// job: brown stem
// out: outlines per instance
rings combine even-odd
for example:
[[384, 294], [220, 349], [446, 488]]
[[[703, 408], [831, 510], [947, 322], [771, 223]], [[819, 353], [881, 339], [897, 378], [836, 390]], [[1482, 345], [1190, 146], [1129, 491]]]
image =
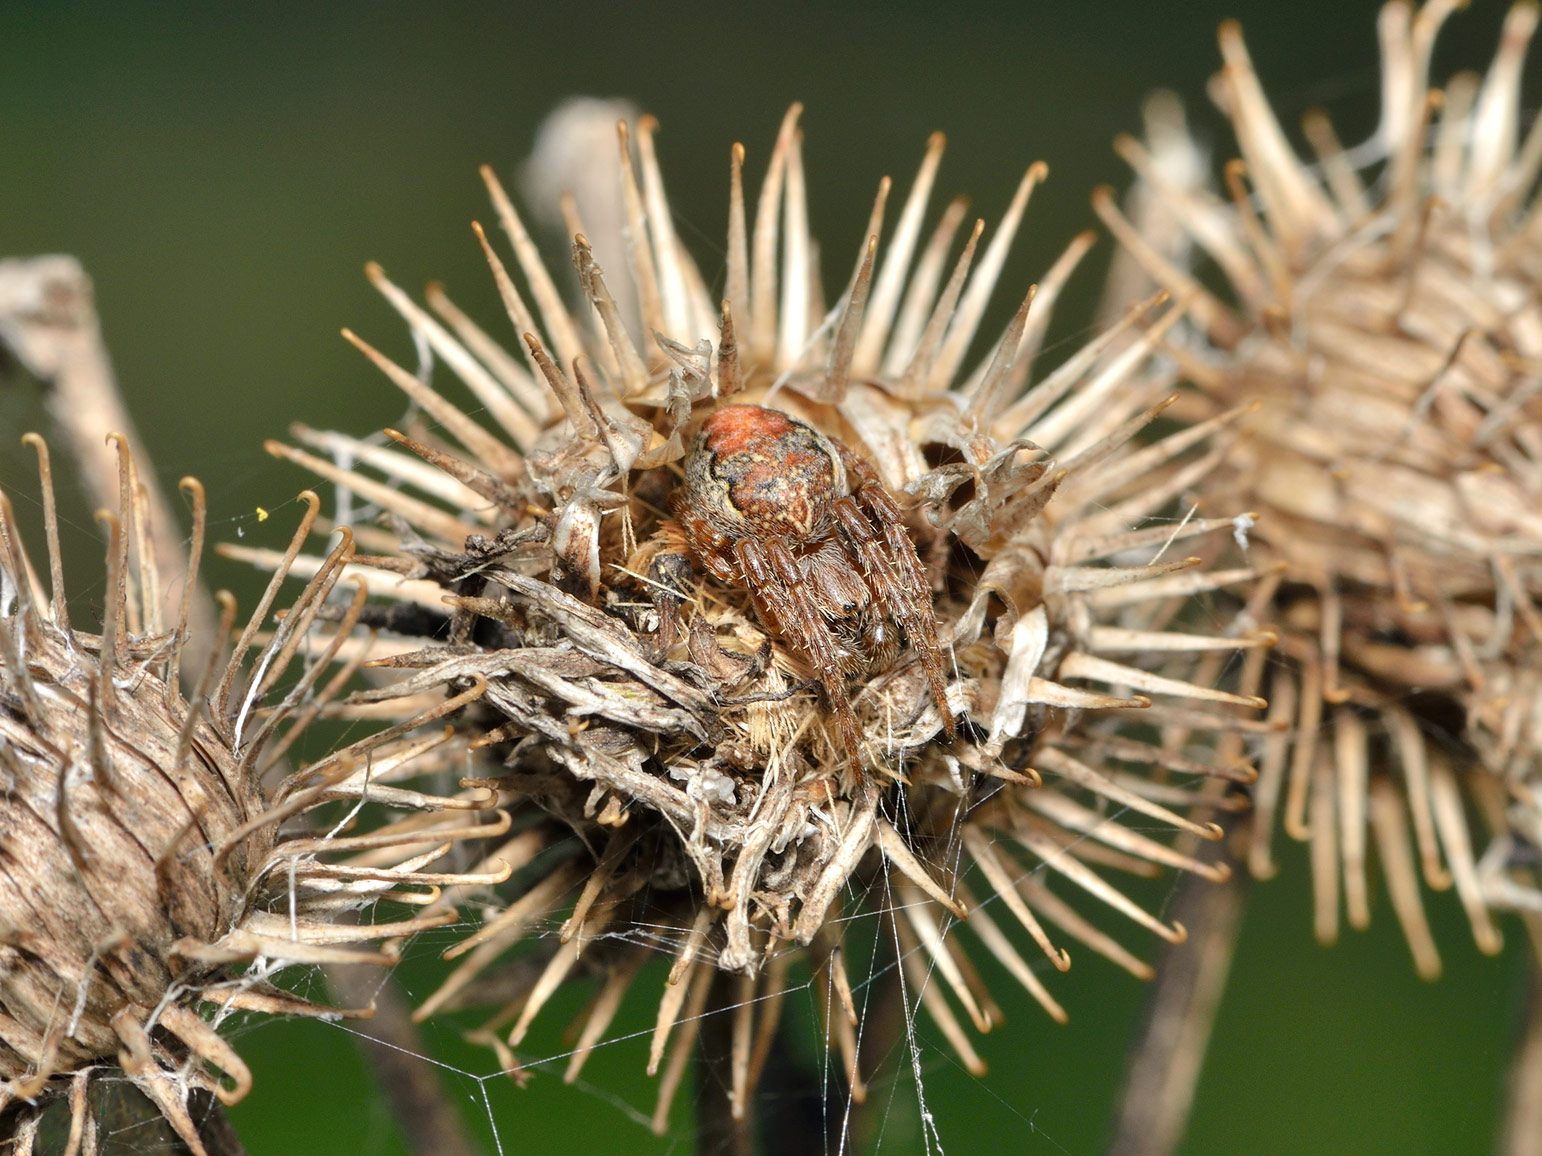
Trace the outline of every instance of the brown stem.
[[[153, 526], [160, 530], [153, 538], [156, 567], [165, 578], [165, 621], [176, 621], [181, 594], [180, 584], [170, 578], [185, 573], [186, 561], [179, 544], [180, 522], [173, 514], [147, 452], [122, 401], [94, 307], [92, 282], [76, 259], [65, 255], [28, 259], [0, 260], [0, 341], [34, 376], [49, 383], [48, 406], [94, 502], [111, 509], [118, 507], [119, 487], [117, 453], [107, 441], [108, 433], [122, 433], [136, 460]], [[372, 981], [362, 994], [354, 985], [362, 981], [341, 970], [328, 974], [337, 991], [364, 1004], [375, 998], [377, 1016], [361, 1026], [362, 1050], [398, 1118], [404, 1139], [422, 1156], [471, 1156], [475, 1153], [460, 1118], [431, 1069], [415, 1058], [423, 1053], [422, 1041], [394, 980]], [[213, 600], [200, 588], [190, 602], [189, 636], [182, 653], [187, 669], [201, 671], [216, 640]], [[216, 1104], [206, 1118], [219, 1121], [226, 1136], [223, 1149], [210, 1148], [210, 1156], [239, 1156], [241, 1146]], [[159, 1111], [150, 1105], [146, 1119], [159, 1119]]]
[[[228, 1116], [213, 1095], [201, 1090], [195, 1090], [190, 1097], [190, 1109], [195, 1120], [199, 1121], [199, 1135], [209, 1156], [246, 1156], [246, 1151]], [[136, 1147], [136, 1152], [144, 1149]]]
[[735, 1119], [733, 1113], [732, 1053], [733, 1015], [738, 985], [734, 976], [720, 972], [714, 976], [698, 1039], [698, 1091], [696, 1109], [698, 1156], [755, 1156], [753, 1097], [742, 1119]]
[[1245, 873], [1237, 869], [1226, 883], [1215, 883], [1193, 875], [1184, 876], [1170, 914], [1190, 932], [1186, 943], [1169, 946], [1158, 967], [1142, 1026], [1128, 1053], [1125, 1081], [1108, 1156], [1171, 1156], [1183, 1138], [1214, 1020], [1224, 990], [1237, 942], [1245, 894]]
[[[88, 1087], [88, 1115], [95, 1123], [98, 1153], [109, 1156], [148, 1151], [163, 1152], [173, 1156], [189, 1156], [190, 1151], [155, 1104], [132, 1084], [126, 1074], [115, 1068], [103, 1068], [94, 1075]], [[189, 1094], [188, 1108], [207, 1156], [246, 1156], [245, 1150], [219, 1102], [208, 1092], [197, 1088]], [[71, 1108], [68, 1096], [60, 1095], [43, 1109], [31, 1151], [37, 1156], [58, 1156], [67, 1151], [71, 1129]], [[27, 1108], [16, 1104], [12, 1110], [0, 1115], [0, 1151], [10, 1151]]]
[[[34, 376], [49, 384], [46, 402], [96, 506], [117, 509], [119, 490], [117, 454], [106, 438], [120, 432], [127, 440], [148, 495], [156, 567], [164, 579], [163, 621], [176, 622], [182, 587], [172, 578], [185, 572], [187, 561], [180, 542], [182, 521], [175, 514], [155, 476], [150, 459], [121, 398], [95, 310], [91, 280], [74, 257], [55, 255], [34, 258], [0, 260], [0, 341]], [[201, 590], [191, 603], [188, 640], [182, 652], [187, 670], [201, 671], [212, 645], [216, 620], [211, 599]]]
[[359, 1035], [359, 1047], [395, 1119], [407, 1151], [424, 1156], [477, 1156], [478, 1150], [467, 1133], [463, 1119], [446, 1094], [435, 1069], [421, 1058], [423, 1047], [421, 1036], [411, 1017], [411, 1009], [392, 976], [356, 966], [334, 966], [326, 969], [328, 983], [341, 1005], [362, 1006], [374, 1001], [375, 1015], [357, 1026], [368, 1030]]
[[1529, 970], [1525, 1020], [1520, 1027], [1512, 1058], [1508, 1081], [1508, 1095], [1503, 1132], [1497, 1150], [1499, 1156], [1542, 1156], [1542, 918], [1527, 915], [1525, 921], [1531, 940], [1531, 966]]
[[844, 1148], [826, 1139], [825, 1128], [828, 1113], [838, 1113], [846, 1098], [846, 1089], [837, 1076], [828, 1087], [820, 1069], [794, 1054], [784, 1031], [774, 1037], [758, 1088], [757, 1120], [762, 1156], [804, 1156], [808, 1153], [865, 1150], [848, 1143]]

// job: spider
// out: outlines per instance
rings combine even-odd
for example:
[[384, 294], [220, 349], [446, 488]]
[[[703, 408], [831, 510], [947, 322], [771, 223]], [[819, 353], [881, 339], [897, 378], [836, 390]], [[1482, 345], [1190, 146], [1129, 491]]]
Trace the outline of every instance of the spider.
[[956, 733], [947, 702], [930, 588], [899, 509], [870, 464], [837, 441], [783, 412], [739, 403], [719, 409], [706, 419], [684, 463], [685, 484], [671, 500], [692, 560], [716, 580], [747, 590], [760, 623], [812, 666], [833, 711], [854, 769], [862, 773], [857, 724], [845, 678], [892, 663], [900, 649], [895, 627], [916, 650], [949, 739]]

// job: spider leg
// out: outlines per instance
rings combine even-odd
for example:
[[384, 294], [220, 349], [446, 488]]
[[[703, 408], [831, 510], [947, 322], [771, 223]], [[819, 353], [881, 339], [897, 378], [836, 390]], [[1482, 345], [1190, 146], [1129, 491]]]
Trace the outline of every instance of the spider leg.
[[654, 642], [655, 661], [660, 662], [666, 657], [680, 634], [681, 609], [690, 597], [694, 581], [693, 571], [687, 555], [676, 550], [667, 548], [656, 554], [650, 562], [648, 570], [649, 593], [659, 619]]
[[862, 767], [856, 718], [846, 689], [836, 641], [786, 542], [778, 538], [762, 542], [746, 537], [735, 542], [733, 548], [756, 609], [767, 626], [780, 633], [799, 655], [811, 662], [835, 714], [856, 774], [861, 777]]
[[[955, 724], [948, 706], [935, 618], [931, 603], [929, 584], [913, 543], [905, 529], [902, 514], [870, 464], [843, 448], [843, 463], [856, 482], [852, 496], [835, 500], [830, 506], [849, 548], [866, 572], [870, 586], [905, 633], [918, 654], [948, 737], [955, 737]], [[883, 529], [881, 543], [867, 514], [871, 513]]]
[[742, 581], [734, 566], [734, 540], [700, 518], [689, 518], [684, 524], [694, 560], [704, 568], [712, 577], [725, 584], [738, 585]]

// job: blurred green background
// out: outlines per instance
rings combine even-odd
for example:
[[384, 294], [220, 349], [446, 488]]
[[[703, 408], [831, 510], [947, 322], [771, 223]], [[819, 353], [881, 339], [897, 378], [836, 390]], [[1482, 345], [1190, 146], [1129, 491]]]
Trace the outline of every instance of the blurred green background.
[[[367, 433], [401, 416], [400, 398], [336, 334], [342, 324], [407, 358], [405, 331], [360, 275], [372, 258], [408, 287], [442, 278], [461, 305], [501, 333], [501, 313], [467, 222], [488, 215], [475, 166], [486, 161], [508, 176], [545, 113], [570, 93], [629, 97], [662, 120], [659, 147], [680, 230], [708, 278], [722, 276], [729, 143], [743, 140], [753, 189], [785, 105], [802, 99], [812, 214], [833, 270], [846, 268], [881, 173], [906, 187], [929, 131], [949, 134], [938, 193], [970, 192], [975, 211], [994, 221], [1030, 160], [1051, 164], [1003, 279], [1010, 298], [1044, 270], [1072, 233], [1090, 225], [1089, 189], [1128, 178], [1108, 147], [1115, 132], [1138, 129], [1140, 98], [1159, 84], [1177, 89], [1220, 158], [1231, 155], [1231, 139], [1204, 97], [1219, 19], [1240, 16], [1256, 63], [1287, 126], [1311, 106], [1327, 105], [1346, 140], [1362, 139], [1376, 117], [1374, 5], [1252, 2], [950, 5], [425, 5], [390, 2], [316, 5], [5, 5], [0, 8], [0, 255], [72, 252], [88, 269], [123, 391], [164, 480], [194, 472], [208, 483], [214, 538], [274, 538], [254, 508], [279, 509], [304, 482], [260, 450], [293, 420]], [[1278, 881], [1254, 888], [1185, 1153], [1477, 1154], [1490, 1149], [1525, 976], [1518, 926], [1503, 957], [1480, 958], [1450, 895], [1429, 901], [1447, 971], [1433, 986], [1415, 979], [1384, 896], [1370, 929], [1325, 952], [1311, 943], [1304, 855], [1290, 855]], [[1011, 1022], [981, 1045], [992, 1074], [977, 1081], [956, 1066], [923, 1017], [918, 1026], [926, 1104], [946, 1152], [1099, 1153], [1143, 989], [1086, 951], [1053, 987], [1073, 1016], [1061, 1029], [993, 974]], [[446, 1028], [428, 1037], [470, 1122], [492, 1145], [486, 1093], [505, 1153], [690, 1151], [688, 1088], [668, 1138], [656, 1140], [636, 1116], [653, 1108], [642, 1038], [602, 1048], [577, 1089], [543, 1070], [526, 1090], [474, 1078], [496, 1066]], [[257, 1091], [233, 1113], [251, 1152], [372, 1156], [400, 1151], [385, 1108], [373, 1098], [343, 1028], [278, 1022], [245, 1030], [239, 1046], [256, 1071]], [[35, 492], [31, 459], [15, 448], [19, 432], [44, 420], [30, 384], [0, 392], [0, 485], [17, 496]], [[1503, 9], [1488, 3], [1452, 19], [1439, 45], [1436, 76], [1488, 62]], [[922, 1152], [917, 1098], [907, 1063], [877, 1087], [882, 1152]], [[1060, 309], [1059, 338], [1076, 338], [1090, 315], [1109, 247], [1105, 237]], [[80, 497], [66, 547], [83, 559], [98, 549]], [[406, 976], [421, 995], [439, 942], [423, 940]], [[252, 576], [213, 560], [214, 579], [252, 600]], [[554, 1027], [526, 1044], [532, 1061], [567, 1049]], [[634, 1000], [615, 1033], [644, 1030], [652, 1008]], [[789, 1019], [808, 1020], [814, 997], [805, 989], [790, 1000]], [[92, 566], [75, 566], [74, 594], [89, 597]]]

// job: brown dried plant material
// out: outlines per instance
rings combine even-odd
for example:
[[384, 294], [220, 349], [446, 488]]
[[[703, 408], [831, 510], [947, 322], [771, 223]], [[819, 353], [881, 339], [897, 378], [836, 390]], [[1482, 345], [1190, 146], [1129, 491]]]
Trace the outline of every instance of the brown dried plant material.
[[[1321, 113], [1308, 114], [1304, 128], [1316, 158], [1299, 160], [1272, 114], [1235, 23], [1221, 26], [1223, 70], [1213, 91], [1235, 127], [1243, 158], [1225, 166], [1226, 197], [1206, 190], [1178, 113], [1166, 105], [1146, 145], [1124, 137], [1115, 146], [1140, 174], [1144, 210], [1183, 227], [1162, 233], [1130, 225], [1104, 190], [1093, 203], [1149, 280], [1124, 291], [1148, 292], [1152, 284], [1195, 296], [1191, 326], [1176, 328], [1170, 349], [1194, 384], [1180, 411], [1197, 422], [1250, 406], [1222, 466], [1200, 483], [1215, 504], [1240, 502], [1264, 514], [1250, 540], [1253, 563], [1283, 569], [1269, 613], [1282, 629], [1281, 662], [1246, 669], [1241, 692], [1268, 694], [1291, 735], [1264, 744], [1248, 867], [1259, 878], [1274, 874], [1273, 827], [1312, 844], [1317, 937], [1334, 940], [1342, 908], [1354, 928], [1369, 920], [1369, 860], [1378, 858], [1419, 974], [1433, 978], [1441, 967], [1423, 912], [1419, 880], [1435, 891], [1456, 887], [1481, 951], [1500, 949], [1493, 909], [1542, 910], [1534, 864], [1542, 833], [1542, 451], [1542, 203], [1534, 193], [1542, 152], [1542, 119], [1521, 140], [1520, 77], [1538, 8], [1526, 2], [1512, 8], [1492, 68], [1431, 90], [1427, 78], [1432, 42], [1453, 5], [1433, 0], [1417, 11], [1398, 1], [1382, 8], [1382, 122], [1372, 143], [1384, 161], [1374, 180], [1358, 169]], [[1231, 290], [1227, 299], [1200, 286], [1190, 269], [1199, 257], [1214, 262]]]
[[[96, 506], [110, 506], [116, 501], [118, 486], [110, 452], [103, 450], [110, 434], [117, 434], [142, 464], [146, 453], [119, 391], [94, 304], [94, 284], [76, 257], [56, 254], [34, 257], [0, 259], [0, 345], [45, 386], [44, 398], [54, 421], [54, 439], [68, 450], [84, 488]], [[189, 632], [182, 659], [200, 669], [207, 656], [202, 648], [214, 643], [215, 607], [206, 592], [199, 591], [186, 609]], [[175, 574], [183, 563], [176, 540], [167, 536], [152, 544], [160, 573]], [[148, 485], [145, 502], [150, 518], [158, 525], [174, 525], [173, 514], [159, 485]], [[179, 590], [168, 582], [161, 613], [166, 620], [177, 616]]]
[[[460, 715], [506, 805], [540, 818], [494, 855], [529, 869], [484, 904], [486, 925], [446, 953], [458, 966], [419, 1014], [494, 1000], [499, 1010], [474, 1034], [517, 1071], [516, 1050], [550, 995], [577, 969], [601, 977], [567, 1075], [575, 1078], [646, 958], [663, 946], [675, 955], [650, 1049], [649, 1071], [662, 1071], [660, 1127], [715, 967], [742, 975], [732, 1049], [733, 1111], [742, 1114], [777, 1022], [791, 955], [806, 948], [832, 985], [825, 1013], [860, 1096], [841, 929], [870, 890], [889, 938], [933, 976], [925, 1004], [972, 1070], [981, 1066], [953, 1009], [983, 1032], [999, 1019], [954, 927], [961, 920], [1058, 1021], [1066, 1014], [1038, 976], [1071, 960], [1045, 924], [1143, 976], [1149, 968], [1063, 898], [1080, 894], [1170, 941], [1185, 935], [1127, 898], [1106, 873], [1226, 872], [1151, 835], [1158, 827], [1208, 840], [1225, 785], [1253, 779], [1247, 762], [1194, 759], [1188, 739], [1154, 742], [1152, 727], [1267, 733], [1253, 698], [1210, 689], [1222, 662], [1273, 643], [1256, 619], [1240, 614], [1217, 636], [1189, 633], [1181, 616], [1192, 597], [1252, 580], [1248, 567], [1202, 572], [1185, 548], [1208, 535], [1231, 539], [1233, 519], [1187, 517], [1186, 495], [1218, 460], [1210, 439], [1232, 416], [1137, 449], [1132, 440], [1170, 403], [1177, 369], [1152, 355], [1185, 308], [1160, 294], [1045, 376], [1031, 376], [1053, 302], [1091, 239], [1078, 236], [977, 362], [968, 358], [1042, 163], [1031, 166], [989, 239], [980, 221], [959, 249], [962, 199], [922, 233], [944, 141], [934, 136], [892, 230], [883, 225], [891, 182], [884, 178], [844, 290], [828, 310], [808, 218], [797, 106], [783, 122], [752, 216], [744, 196], [743, 147], [732, 149], [725, 301], [708, 298], [705, 278], [674, 233], [649, 117], [620, 130], [621, 195], [641, 333], [627, 329], [604, 271], [581, 231], [572, 246], [583, 302], [569, 309], [492, 170], [482, 170], [523, 288], [482, 226], [474, 224], [518, 339], [510, 352], [433, 287], [424, 310], [373, 265], [368, 276], [467, 395], [461, 401], [344, 332], [415, 405], [408, 429], [385, 431], [392, 444], [300, 427], [271, 449], [378, 508], [387, 527], [356, 529], [368, 552], [346, 570], [378, 598], [364, 613], [398, 652], [377, 665], [400, 673], [378, 698], [443, 694], [479, 679], [486, 692]], [[806, 429], [793, 442], [876, 487], [845, 507], [839, 480], [813, 506], [813, 530], [771, 537], [714, 506], [734, 541], [782, 559], [775, 582], [804, 611], [799, 634], [728, 551], [714, 562], [671, 516], [685, 477], [724, 469], [697, 431], [726, 404], [770, 407], [745, 429]], [[560, 934], [500, 979], [488, 968], [565, 911]], [[817, 529], [825, 507], [848, 519], [839, 533]], [[826, 667], [815, 663], [821, 628], [835, 641]], [[263, 566], [279, 560], [264, 551], [230, 550]], [[292, 571], [303, 578], [324, 564], [301, 556]], [[808, 499], [797, 481], [765, 492]], [[884, 573], [921, 572], [899, 589]]]
[[[402, 938], [454, 918], [433, 904], [445, 884], [496, 883], [508, 872], [438, 873], [431, 867], [458, 839], [506, 830], [507, 815], [488, 821], [491, 793], [472, 789], [448, 795], [396, 784], [425, 771], [426, 752], [449, 736], [402, 735], [475, 698], [475, 691], [356, 742], [273, 785], [263, 777], [344, 683], [319, 662], [283, 679], [355, 550], [346, 532], [266, 641], [247, 659], [289, 568], [283, 563], [231, 653], [219, 659], [235, 616], [234, 601], [223, 593], [224, 617], [196, 686], [185, 690], [179, 671], [204, 531], [203, 487], [184, 478], [193, 507], [192, 545], [176, 620], [164, 620], [162, 607], [179, 605], [157, 572], [144, 488], [119, 434], [120, 512], [97, 514], [109, 537], [103, 621], [97, 634], [74, 627], [64, 588], [49, 455], [40, 437], [26, 435], [39, 458], [47, 552], [47, 589], [23, 547], [9, 500], [0, 493], [0, 1108], [21, 1149], [29, 1152], [38, 1113], [52, 1097], [69, 1096], [72, 1150], [96, 1151], [86, 1083], [97, 1068], [118, 1068], [154, 1102], [193, 1153], [205, 1153], [187, 1099], [195, 1088], [234, 1104], [251, 1088], [251, 1074], [216, 1025], [236, 1010], [327, 1017], [368, 1016], [371, 1010], [322, 1008], [272, 985], [271, 976], [291, 964], [391, 964]], [[360, 590], [330, 636], [332, 647], [350, 643], [363, 599]], [[306, 513], [285, 557], [297, 556], [317, 514], [318, 499], [305, 493]], [[381, 898], [407, 905], [408, 915], [368, 921]], [[295, 822], [329, 803], [323, 828]], [[379, 805], [422, 815], [381, 815]]]

